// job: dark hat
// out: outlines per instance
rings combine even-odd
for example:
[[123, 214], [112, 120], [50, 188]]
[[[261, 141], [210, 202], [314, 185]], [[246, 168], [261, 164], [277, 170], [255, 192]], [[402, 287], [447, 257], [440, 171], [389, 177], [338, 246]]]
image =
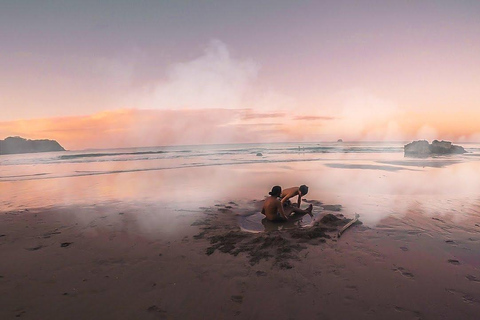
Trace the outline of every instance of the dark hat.
[[282, 190], [280, 186], [276, 186], [272, 187], [272, 189], [270, 193], [269, 191], [269, 195], [274, 196], [279, 196], [281, 194]]

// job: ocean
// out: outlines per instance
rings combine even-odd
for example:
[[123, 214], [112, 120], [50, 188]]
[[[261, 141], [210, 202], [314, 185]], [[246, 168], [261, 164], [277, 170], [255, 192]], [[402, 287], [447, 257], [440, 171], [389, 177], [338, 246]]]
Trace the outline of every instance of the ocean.
[[92, 150], [76, 150], [61, 152], [9, 155], [0, 156], [0, 206], [3, 211], [34, 207], [43, 207], [76, 204], [88, 205], [106, 202], [154, 202], [177, 208], [189, 208], [212, 205], [221, 201], [247, 201], [253, 199], [261, 200], [275, 184], [285, 188], [306, 183], [310, 188], [308, 198], [326, 203], [343, 205], [345, 214], [362, 213], [367, 222], [376, 223], [389, 214], [405, 213], [413, 202], [417, 204], [429, 199], [431, 207], [453, 198], [472, 205], [478, 205], [480, 163], [480, 144], [473, 143], [463, 144], [468, 154], [419, 159], [405, 158], [403, 154], [403, 146], [406, 142], [335, 142], [331, 143], [288, 143], [209, 145], [152, 147]]

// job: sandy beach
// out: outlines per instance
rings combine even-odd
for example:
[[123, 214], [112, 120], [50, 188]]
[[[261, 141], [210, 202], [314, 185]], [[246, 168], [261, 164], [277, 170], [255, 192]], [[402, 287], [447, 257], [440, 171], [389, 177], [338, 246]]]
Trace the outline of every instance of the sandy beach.
[[[6, 210], [0, 214], [0, 245], [2, 260], [0, 267], [1, 297], [0, 318], [51, 319], [257, 319], [296, 319], [300, 318], [329, 319], [476, 319], [480, 311], [480, 263], [479, 246], [480, 220], [477, 210], [470, 218], [459, 220], [450, 213], [452, 209], [462, 210], [462, 202], [452, 200], [448, 207], [435, 207], [435, 201], [429, 201], [430, 207], [420, 206], [412, 207], [404, 214], [392, 214], [375, 224], [355, 224], [338, 240], [336, 231], [353, 215], [339, 203], [328, 203], [306, 197], [314, 206], [314, 217], [306, 227], [274, 225], [261, 232], [248, 232], [241, 229], [246, 219], [255, 215], [262, 199], [247, 200], [237, 199], [214, 203], [209, 206], [183, 208], [154, 202], [116, 201], [87, 205], [52, 205], [47, 207]], [[327, 216], [338, 217], [339, 221], [323, 220]], [[429, 211], [441, 214], [428, 216]]]

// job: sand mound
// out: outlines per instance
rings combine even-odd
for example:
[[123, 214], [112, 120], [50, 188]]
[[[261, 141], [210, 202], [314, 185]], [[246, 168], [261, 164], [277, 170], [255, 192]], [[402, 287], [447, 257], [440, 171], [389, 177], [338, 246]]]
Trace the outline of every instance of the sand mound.
[[[194, 222], [191, 226], [198, 226], [201, 232], [194, 236], [194, 239], [208, 241], [205, 253], [211, 255], [218, 251], [236, 256], [244, 252], [251, 266], [257, 264], [263, 260], [268, 261], [273, 261], [273, 266], [283, 269], [290, 269], [294, 267], [291, 262], [300, 260], [299, 253], [308, 247], [304, 245], [319, 245], [328, 241], [336, 241], [336, 235], [340, 228], [352, 220], [344, 217], [340, 214], [334, 214], [328, 213], [312, 226], [281, 230], [267, 231], [256, 233], [241, 231], [235, 216], [244, 214], [238, 206], [221, 206], [217, 205], [216, 208], [208, 208], [205, 212], [205, 217]], [[342, 208], [338, 205], [330, 205], [334, 208]], [[277, 223], [280, 227], [282, 223]]]

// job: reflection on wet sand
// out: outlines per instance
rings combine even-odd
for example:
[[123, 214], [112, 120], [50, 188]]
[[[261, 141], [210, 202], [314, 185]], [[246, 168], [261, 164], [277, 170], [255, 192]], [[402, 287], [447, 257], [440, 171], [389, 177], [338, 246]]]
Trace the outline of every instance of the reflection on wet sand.
[[[187, 168], [142, 172], [118, 173], [100, 175], [54, 179], [0, 182], [0, 206], [6, 210], [11, 210], [36, 207], [38, 208], [66, 204], [98, 204], [104, 202], [114, 202], [127, 203], [131, 201], [166, 203], [181, 209], [203, 206], [209, 206], [213, 203], [233, 201], [249, 207], [248, 202], [266, 195], [273, 185], [289, 186], [304, 183], [310, 186], [309, 197], [321, 200], [326, 203], [341, 204], [346, 217], [352, 217], [356, 213], [361, 214], [363, 222], [372, 226], [388, 216], [395, 214], [404, 214], [411, 204], [417, 202], [424, 204], [426, 208], [439, 201], [458, 199], [466, 208], [475, 205], [480, 188], [480, 181], [477, 177], [480, 170], [480, 161], [447, 158], [422, 160], [404, 160], [403, 156], [381, 155], [369, 155], [370, 159], [366, 159], [364, 155], [359, 159], [351, 158], [356, 155], [349, 154], [345, 160], [340, 159], [334, 162], [319, 161], [280, 163], [269, 163]], [[463, 214], [446, 202], [444, 209], [461, 218]], [[249, 218], [263, 231], [262, 216]], [[295, 223], [307, 226], [312, 220], [308, 215]], [[91, 169], [88, 164], [75, 164], [75, 170]], [[48, 166], [45, 170], [55, 171], [56, 167]], [[426, 214], [436, 214], [425, 209]], [[392, 164], [383, 166], [378, 163]]]
[[353, 164], [333, 163], [328, 163], [324, 165], [331, 168], [353, 169], [361, 169], [376, 170], [393, 171], [408, 170], [412, 170], [410, 169], [393, 166], [386, 166], [367, 164]]
[[443, 159], [431, 159], [411, 160], [389, 161], [377, 161], [378, 163], [394, 165], [403, 166], [423, 167], [438, 168], [444, 168], [444, 167], [460, 163], [463, 161], [459, 160], [453, 160], [445, 159], [441, 158]]

